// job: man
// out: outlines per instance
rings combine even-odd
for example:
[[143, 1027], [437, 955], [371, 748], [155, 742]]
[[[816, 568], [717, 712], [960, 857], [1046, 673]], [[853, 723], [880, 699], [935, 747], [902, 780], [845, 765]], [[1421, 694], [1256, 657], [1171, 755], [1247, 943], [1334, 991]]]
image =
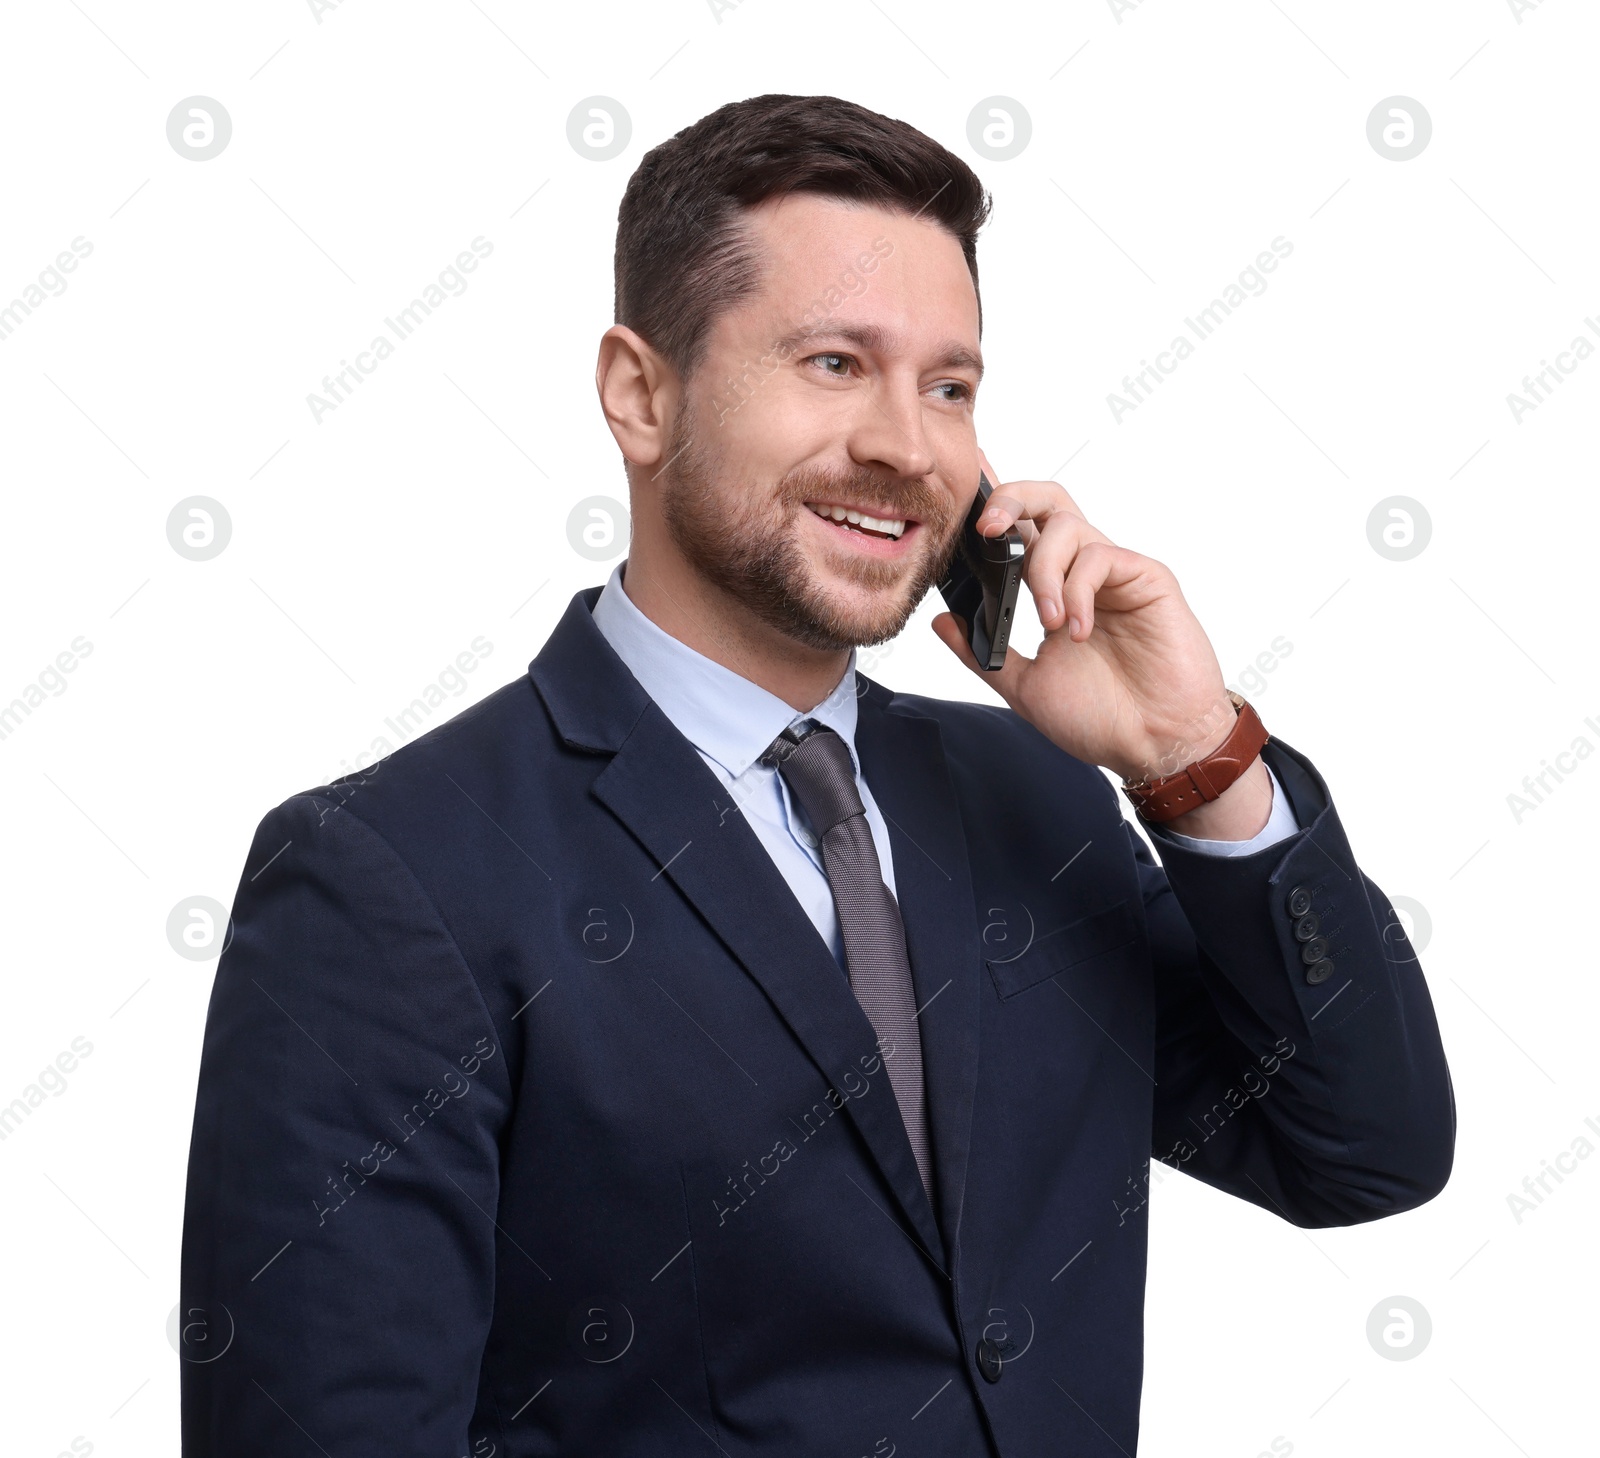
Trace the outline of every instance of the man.
[[[632, 545], [606, 586], [579, 592], [525, 676], [368, 770], [290, 798], [262, 820], [244, 870], [209, 1012], [191, 1157], [183, 1260], [185, 1453], [198, 1455], [879, 1455], [1132, 1455], [1137, 1443], [1150, 1156], [1304, 1227], [1353, 1224], [1417, 1207], [1443, 1188], [1453, 1160], [1454, 1099], [1425, 980], [1391, 906], [1354, 860], [1322, 776], [1226, 693], [1216, 657], [1167, 567], [1107, 539], [1057, 483], [1001, 480], [978, 447], [973, 406], [982, 370], [975, 238], [989, 201], [968, 167], [913, 128], [833, 98], [766, 96], [721, 108], [644, 157], [619, 210], [616, 324], [602, 336], [596, 384], [631, 483]], [[982, 469], [997, 486], [986, 532], [1019, 522], [1044, 643], [987, 675], [1005, 707], [903, 695], [854, 672], [854, 648], [892, 638], [947, 567]], [[1162, 849], [1157, 865], [1098, 765], [1119, 774]], [[934, 629], [975, 674], [962, 623], [944, 613]]]

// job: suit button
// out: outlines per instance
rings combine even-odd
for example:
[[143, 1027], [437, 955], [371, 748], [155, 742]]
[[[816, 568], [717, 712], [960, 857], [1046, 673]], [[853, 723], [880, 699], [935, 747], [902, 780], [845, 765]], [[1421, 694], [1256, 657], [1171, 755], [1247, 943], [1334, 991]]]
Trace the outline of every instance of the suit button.
[[1331, 946], [1328, 938], [1318, 934], [1302, 944], [1301, 953], [1303, 961], [1308, 965], [1313, 965], [1326, 958]]
[[1316, 913], [1309, 912], [1295, 920], [1293, 929], [1296, 939], [1302, 942], [1310, 941], [1317, 934], [1320, 924], [1320, 919]]
[[1290, 917], [1302, 917], [1310, 910], [1312, 903], [1311, 893], [1306, 886], [1295, 886], [1288, 895], [1286, 903]]
[[977, 1365], [983, 1377], [991, 1383], [996, 1383], [1001, 1379], [1003, 1360], [1000, 1346], [992, 1339], [985, 1337], [978, 1342], [976, 1352]]
[[1312, 985], [1320, 984], [1330, 976], [1334, 969], [1334, 964], [1330, 959], [1322, 958], [1309, 967], [1306, 973], [1306, 981]]

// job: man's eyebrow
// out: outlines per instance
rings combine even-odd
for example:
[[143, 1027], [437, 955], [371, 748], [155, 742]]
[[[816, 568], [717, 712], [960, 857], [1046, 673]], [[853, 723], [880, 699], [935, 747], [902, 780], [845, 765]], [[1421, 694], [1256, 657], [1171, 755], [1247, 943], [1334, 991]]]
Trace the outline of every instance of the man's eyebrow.
[[[894, 353], [898, 341], [881, 326], [848, 324], [831, 325], [824, 323], [799, 327], [775, 343], [775, 349], [787, 352], [823, 340], [838, 339], [851, 343], [868, 352]], [[957, 340], [948, 340], [936, 348], [933, 368], [970, 368], [981, 381], [985, 369], [981, 356]]]

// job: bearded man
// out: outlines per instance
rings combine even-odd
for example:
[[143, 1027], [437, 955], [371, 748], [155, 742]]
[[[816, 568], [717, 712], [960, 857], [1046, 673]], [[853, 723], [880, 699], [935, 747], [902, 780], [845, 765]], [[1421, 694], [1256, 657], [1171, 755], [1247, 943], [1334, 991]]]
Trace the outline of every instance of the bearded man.
[[[184, 1452], [192, 1458], [739, 1454], [1031, 1458], [1135, 1453], [1141, 1395], [1147, 1192], [1153, 1158], [1301, 1227], [1350, 1225], [1417, 1208], [1446, 1185], [1455, 1146], [1454, 1097], [1427, 986], [1393, 907], [1356, 863], [1323, 777], [1233, 693], [1170, 568], [1100, 532], [1057, 482], [1004, 479], [980, 449], [974, 409], [983, 369], [976, 243], [990, 200], [967, 165], [913, 127], [832, 97], [763, 96], [719, 108], [644, 156], [619, 209], [614, 325], [600, 339], [596, 386], [629, 480], [632, 541], [607, 583], [578, 592], [526, 673], [371, 769], [291, 797], [262, 820], [243, 873], [213, 995], [200, 1070], [183, 1253], [185, 1326], [216, 1337], [184, 1351]], [[981, 531], [1019, 530], [1043, 644], [981, 670], [958, 617], [936, 615], [933, 631], [1003, 702], [985, 705], [898, 692], [856, 671], [855, 649], [892, 640], [949, 568], [982, 472], [995, 486]]]

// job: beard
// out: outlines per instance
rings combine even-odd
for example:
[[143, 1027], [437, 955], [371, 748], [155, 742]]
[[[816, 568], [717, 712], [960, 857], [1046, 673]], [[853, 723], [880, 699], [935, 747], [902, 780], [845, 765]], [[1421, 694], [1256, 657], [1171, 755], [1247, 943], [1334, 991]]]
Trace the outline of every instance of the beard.
[[[962, 515], [947, 491], [927, 479], [889, 476], [860, 466], [834, 472], [818, 467], [796, 467], [771, 489], [724, 480], [720, 456], [694, 442], [687, 433], [685, 400], [674, 419], [662, 499], [662, 516], [675, 546], [694, 570], [775, 630], [811, 648], [828, 652], [883, 643], [899, 634], [929, 589], [945, 579], [958, 544]], [[910, 561], [891, 561], [841, 550], [832, 564], [836, 572], [873, 596], [869, 605], [846, 600], [816, 576], [799, 541], [798, 512], [809, 512], [806, 500], [835, 499], [872, 503], [882, 516], [917, 520], [923, 545]]]

